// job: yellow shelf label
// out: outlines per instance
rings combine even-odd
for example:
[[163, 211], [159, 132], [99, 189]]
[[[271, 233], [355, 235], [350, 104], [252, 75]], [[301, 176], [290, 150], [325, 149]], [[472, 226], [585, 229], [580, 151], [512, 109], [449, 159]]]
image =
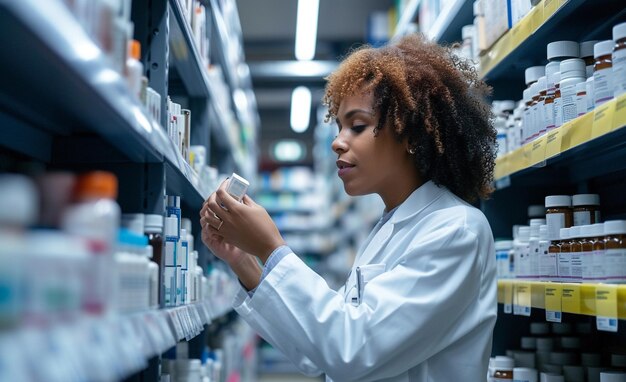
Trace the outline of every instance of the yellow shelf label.
[[547, 138], [545, 135], [532, 142], [532, 149], [531, 149], [529, 165], [534, 165], [545, 160], [546, 156], [546, 144]]
[[594, 114], [593, 124], [591, 137], [595, 138], [605, 134], [611, 131], [613, 127], [613, 118], [615, 111], [615, 100], [611, 100], [603, 104], [595, 109]]
[[626, 126], [626, 93], [618, 97], [615, 104], [615, 111], [613, 119], [612, 128], [614, 130]]
[[544, 2], [543, 17], [544, 21], [549, 19], [558, 9], [561, 5], [559, 0], [544, 0]]
[[525, 17], [517, 23], [510, 31], [511, 35], [511, 43], [513, 47], [517, 47], [525, 40], [530, 36], [533, 30], [532, 25], [532, 21], [529, 17]]
[[532, 22], [532, 29], [533, 33], [543, 24], [544, 20], [543, 14], [544, 2], [542, 2], [538, 4], [531, 10], [530, 15]]
[[545, 287], [545, 296], [544, 296], [546, 315], [546, 320], [552, 322], [561, 322], [562, 316], [562, 285], [558, 283], [548, 283]]
[[577, 314], [580, 314], [580, 285], [574, 284], [562, 283], [562, 311], [565, 312]]
[[511, 282], [504, 282], [504, 313], [509, 314], [513, 313], [512, 312], [513, 294], [513, 283]]
[[562, 131], [561, 127], [551, 131], [546, 135], [546, 141], [545, 158], [548, 159], [553, 157], [561, 153]]
[[496, 165], [494, 171], [494, 178], [497, 179], [501, 178], [510, 174], [508, 171], [509, 167], [509, 156], [508, 154], [501, 157], [496, 160]]
[[[565, 149], [572, 148], [588, 141], [591, 139], [591, 132], [593, 124], [593, 119], [594, 113], [587, 113], [569, 122], [570, 124], [569, 129], [567, 129], [567, 135], [569, 136], [568, 145]], [[562, 150], [564, 149], [562, 146]]]
[[525, 282], [520, 282], [515, 284], [514, 310], [514, 314], [526, 316], [530, 316], [531, 312], [531, 283]]
[[617, 332], [618, 326], [618, 313], [617, 290], [617, 285], [605, 285], [601, 284], [596, 286], [595, 300], [596, 306], [596, 319], [597, 329], [604, 331]]

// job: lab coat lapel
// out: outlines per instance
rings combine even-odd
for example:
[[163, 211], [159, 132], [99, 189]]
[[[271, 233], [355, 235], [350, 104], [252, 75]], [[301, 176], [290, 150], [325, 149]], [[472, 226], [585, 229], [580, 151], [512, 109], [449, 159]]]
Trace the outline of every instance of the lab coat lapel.
[[386, 244], [391, 237], [393, 233], [394, 225], [391, 221], [387, 221], [378, 231], [364, 249], [362, 253], [358, 257], [355, 262], [355, 267], [361, 265], [368, 264], [380, 251]]

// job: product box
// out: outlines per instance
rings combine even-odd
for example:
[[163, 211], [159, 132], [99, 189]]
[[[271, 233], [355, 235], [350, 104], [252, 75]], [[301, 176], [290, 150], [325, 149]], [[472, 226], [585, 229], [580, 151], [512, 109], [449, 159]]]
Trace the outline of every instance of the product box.
[[510, 2], [515, 0], [483, 0], [483, 5], [486, 39], [486, 45], [490, 47], [505, 33], [511, 28], [510, 23], [511, 18], [510, 13]]

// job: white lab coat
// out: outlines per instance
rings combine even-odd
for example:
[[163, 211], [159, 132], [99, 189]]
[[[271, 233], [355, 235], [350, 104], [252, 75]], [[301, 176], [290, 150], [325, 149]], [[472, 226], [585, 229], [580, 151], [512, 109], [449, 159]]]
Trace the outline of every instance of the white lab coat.
[[242, 289], [235, 299], [234, 308], [262, 337], [285, 354], [306, 375], [326, 374], [327, 381], [408, 381], [433, 382], [480, 381], [485, 380], [497, 310], [494, 245], [490, 227], [482, 212], [466, 203], [446, 189], [429, 182], [413, 192], [380, 229], [368, 238], [359, 252], [345, 286], [338, 291], [332, 290], [322, 278], [307, 266], [294, 253], [284, 257], [259, 285], [252, 298]]

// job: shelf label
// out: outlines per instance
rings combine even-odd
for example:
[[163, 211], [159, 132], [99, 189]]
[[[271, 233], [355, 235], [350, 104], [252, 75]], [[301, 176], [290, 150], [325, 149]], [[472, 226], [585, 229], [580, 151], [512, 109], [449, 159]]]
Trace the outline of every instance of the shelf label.
[[561, 304], [562, 294], [562, 286], [557, 283], [550, 283], [545, 286], [545, 294], [544, 298], [545, 302], [545, 306], [546, 320], [550, 322], [561, 322], [562, 316], [562, 308]]
[[596, 286], [595, 300], [596, 306], [596, 319], [597, 329], [602, 331], [617, 332], [618, 328], [618, 314], [617, 291], [617, 285], [604, 285], [600, 284]]
[[603, 104], [595, 109], [593, 122], [592, 133], [591, 137], [595, 138], [605, 134], [611, 131], [613, 126], [613, 118], [615, 111], [615, 100], [611, 100]]
[[533, 30], [532, 25], [532, 21], [529, 17], [525, 17], [517, 23], [511, 30], [512, 38], [511, 42], [513, 47], [517, 47], [528, 38], [531, 34]]
[[546, 146], [547, 138], [545, 135], [532, 142], [532, 148], [530, 156], [530, 165], [534, 165], [541, 162], [545, 160], [546, 156]]
[[546, 141], [545, 158], [548, 159], [560, 154], [561, 153], [562, 131], [560, 127], [556, 129], [551, 131], [547, 133], [546, 137]]
[[512, 308], [513, 296], [513, 283], [508, 281], [504, 283], [504, 313], [509, 314], [513, 312]]
[[514, 308], [514, 315], [530, 316], [531, 312], [531, 283], [515, 283]]
[[580, 314], [580, 285], [564, 283], [562, 286], [562, 311], [576, 314]]
[[616, 99], [615, 104], [616, 102], [614, 117], [612, 127], [613, 130], [626, 126], [626, 93]]
[[593, 123], [594, 113], [588, 113], [576, 118], [568, 123], [570, 123], [569, 129], [567, 129], [567, 134], [569, 138], [567, 149], [577, 146], [590, 140], [591, 136]]
[[542, 26], [544, 21], [543, 14], [543, 2], [542, 2], [533, 7], [533, 8], [529, 14], [531, 19], [532, 25], [532, 32], [534, 33], [537, 29]]
[[169, 316], [171, 324], [173, 328], [173, 331], [175, 335], [175, 340], [178, 341], [184, 338], [185, 334], [179, 317], [176, 310], [172, 309], [167, 312]]
[[559, 0], [544, 0], [544, 4], [543, 17], [544, 20], [548, 20], [557, 10], [561, 4]]

